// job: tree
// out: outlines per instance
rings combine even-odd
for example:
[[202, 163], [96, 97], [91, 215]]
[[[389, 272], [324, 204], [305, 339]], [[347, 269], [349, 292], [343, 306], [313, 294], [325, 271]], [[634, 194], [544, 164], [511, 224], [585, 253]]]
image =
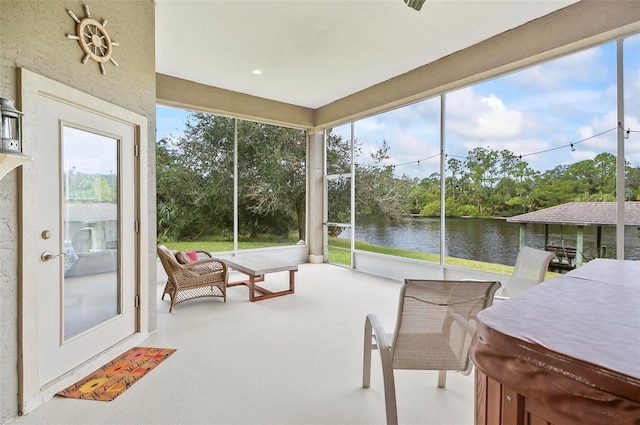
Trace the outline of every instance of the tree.
[[533, 211], [539, 202], [540, 192], [540, 187], [539, 183], [541, 174], [537, 171], [533, 169], [525, 162], [519, 159], [516, 163], [512, 170], [515, 181], [515, 196], [508, 200], [508, 204], [512, 206], [519, 206], [521, 210], [516, 213], [524, 213]]
[[[252, 236], [262, 234], [285, 235], [296, 229], [300, 239], [305, 239], [306, 135], [304, 131], [246, 121], [237, 121], [238, 138], [237, 152], [234, 152], [236, 119], [192, 112], [187, 119], [185, 135], [159, 141], [157, 145], [157, 197], [158, 235], [168, 238], [195, 238], [202, 234], [222, 234], [231, 239], [234, 225], [234, 154], [238, 156], [238, 219], [241, 234]], [[616, 195], [616, 157], [607, 153], [598, 154], [595, 158], [541, 172], [534, 170], [520, 157], [507, 150], [497, 151], [487, 148], [478, 147], [471, 150], [464, 161], [448, 158], [445, 180], [446, 216], [477, 215], [511, 216], [572, 201], [597, 201], [614, 200]], [[329, 222], [347, 223], [351, 218], [351, 190], [354, 183], [356, 191], [355, 206], [357, 215], [374, 215], [395, 221], [408, 214], [440, 216], [440, 174], [436, 172], [422, 179], [394, 175], [394, 167], [385, 164], [390, 157], [390, 146], [386, 141], [367, 157], [363, 157], [360, 141], [347, 139], [329, 130], [326, 137], [326, 151]], [[74, 199], [101, 199], [106, 202], [117, 201], [115, 175], [88, 175], [71, 171], [65, 183]], [[626, 182], [625, 199], [640, 199], [640, 168], [625, 163]], [[356, 178], [352, 182], [352, 167]]]
[[450, 195], [453, 200], [455, 200], [460, 188], [460, 180], [463, 176], [463, 169], [464, 165], [461, 161], [456, 158], [449, 158], [447, 162], [447, 169], [451, 175], [448, 179], [449, 184], [448, 186]]
[[395, 178], [393, 166], [383, 165], [383, 161], [389, 158], [389, 145], [383, 139], [382, 146], [370, 154], [370, 162], [356, 162], [356, 213], [367, 215], [379, 215], [391, 220], [397, 220], [407, 214], [406, 201], [411, 192], [409, 179], [405, 177]]
[[625, 167], [625, 180], [626, 184], [625, 191], [625, 200], [630, 201], [640, 201], [640, 167], [632, 167], [629, 165]]
[[158, 228], [158, 234], [171, 239], [193, 238], [211, 231], [211, 227], [219, 226], [219, 220], [222, 215], [215, 217], [209, 217], [203, 210], [206, 206], [206, 201], [202, 199], [206, 195], [204, 189], [207, 184], [206, 180], [200, 172], [189, 165], [188, 161], [180, 147], [170, 140], [164, 139], [157, 143], [156, 155], [157, 183], [156, 181]]
[[[440, 181], [438, 172], [420, 180], [416, 178], [411, 180], [407, 179], [406, 183], [409, 187], [409, 199], [407, 199], [405, 210], [412, 214], [416, 214], [423, 215], [424, 206], [434, 201], [439, 201], [440, 193]], [[432, 214], [425, 214], [430, 216]]]
[[[231, 238], [233, 234], [234, 216], [234, 157], [235, 119], [207, 114], [192, 112], [187, 120], [184, 134], [172, 140], [160, 140], [157, 147], [157, 193], [159, 234], [171, 235], [176, 238], [195, 237], [201, 234], [220, 234]], [[305, 193], [306, 135], [304, 131], [245, 121], [238, 121], [238, 180], [239, 226], [241, 231], [251, 236], [264, 233], [286, 236], [290, 229], [297, 229], [300, 240], [305, 238]]]
[[242, 189], [239, 194], [243, 199], [245, 209], [263, 222], [267, 232], [283, 235], [288, 235], [291, 221], [295, 223], [299, 239], [305, 239], [305, 193], [306, 135], [304, 131], [262, 124], [241, 120], [239, 127], [239, 172]]
[[114, 174], [103, 174], [79, 172], [73, 168], [67, 172], [64, 180], [66, 195], [69, 201], [81, 203], [117, 203], [117, 176]]
[[[351, 173], [351, 140], [344, 140], [342, 136], [330, 130], [327, 132], [326, 139], [326, 152], [327, 174], [332, 175], [338, 174]], [[357, 156], [360, 154], [360, 148], [356, 140], [354, 148], [354, 155]]]
[[485, 215], [484, 207], [488, 203], [490, 203], [494, 188], [497, 183], [499, 170], [498, 161], [498, 153], [488, 148], [477, 147], [470, 151], [468, 156], [465, 162], [465, 166], [468, 171], [468, 176], [471, 186], [472, 196], [477, 206], [479, 215]]
[[598, 189], [599, 193], [613, 196], [615, 200], [616, 186], [616, 178], [617, 174], [616, 169], [617, 165], [615, 156], [609, 153], [600, 153], [593, 159], [594, 173], [594, 184]]
[[[334, 177], [327, 179], [328, 222], [337, 223], [347, 223], [351, 221], [351, 156], [352, 149], [350, 140], [346, 140], [340, 135], [329, 130], [326, 135], [326, 160], [327, 174]], [[328, 230], [329, 236], [337, 236], [342, 229], [336, 226], [329, 226]]]

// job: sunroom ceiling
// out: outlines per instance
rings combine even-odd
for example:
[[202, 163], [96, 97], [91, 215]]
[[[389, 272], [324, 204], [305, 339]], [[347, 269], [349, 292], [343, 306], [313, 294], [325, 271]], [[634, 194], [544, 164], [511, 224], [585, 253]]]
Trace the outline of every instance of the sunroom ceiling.
[[[420, 12], [407, 7], [402, 0], [280, 1], [156, 0], [156, 71], [160, 73], [217, 87], [304, 107], [317, 108], [429, 63], [574, 3], [579, 0], [427, 0]], [[261, 71], [259, 76], [252, 72], [257, 69]]]

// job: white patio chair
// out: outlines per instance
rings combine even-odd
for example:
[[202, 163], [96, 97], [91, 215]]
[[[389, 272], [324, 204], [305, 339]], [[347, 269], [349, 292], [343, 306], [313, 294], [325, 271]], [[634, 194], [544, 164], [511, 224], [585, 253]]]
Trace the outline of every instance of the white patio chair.
[[497, 299], [506, 299], [517, 294], [533, 287], [544, 280], [550, 261], [554, 258], [555, 253], [525, 246], [519, 252], [515, 264], [514, 271], [503, 286], [501, 291], [496, 296]]
[[377, 316], [373, 314], [368, 315], [365, 322], [363, 372], [363, 388], [370, 387], [371, 351], [376, 349], [380, 352], [384, 385], [387, 424], [397, 424], [397, 413], [394, 374], [394, 369], [429, 370], [439, 370], [438, 387], [444, 388], [446, 381], [446, 370], [452, 370], [467, 374], [471, 373], [472, 365], [468, 356], [469, 345], [476, 330], [475, 319], [479, 311], [491, 305], [496, 290], [501, 286], [497, 281], [460, 281], [406, 279], [400, 293], [396, 328], [393, 334], [386, 334]]

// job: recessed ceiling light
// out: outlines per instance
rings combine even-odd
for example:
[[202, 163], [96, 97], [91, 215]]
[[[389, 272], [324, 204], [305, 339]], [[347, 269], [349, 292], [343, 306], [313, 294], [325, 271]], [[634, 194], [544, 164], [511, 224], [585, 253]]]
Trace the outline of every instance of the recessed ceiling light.
[[255, 69], [251, 72], [255, 75], [261, 75], [262, 73], [262, 71], [258, 69]]

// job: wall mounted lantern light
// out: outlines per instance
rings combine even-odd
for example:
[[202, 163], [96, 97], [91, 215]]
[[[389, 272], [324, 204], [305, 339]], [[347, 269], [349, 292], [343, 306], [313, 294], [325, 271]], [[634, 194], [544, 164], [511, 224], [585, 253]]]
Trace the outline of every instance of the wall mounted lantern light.
[[0, 98], [1, 128], [1, 138], [2, 144], [0, 147], [0, 152], [22, 154], [21, 137], [21, 118], [23, 114], [22, 112], [15, 108], [14, 101], [2, 98]]

